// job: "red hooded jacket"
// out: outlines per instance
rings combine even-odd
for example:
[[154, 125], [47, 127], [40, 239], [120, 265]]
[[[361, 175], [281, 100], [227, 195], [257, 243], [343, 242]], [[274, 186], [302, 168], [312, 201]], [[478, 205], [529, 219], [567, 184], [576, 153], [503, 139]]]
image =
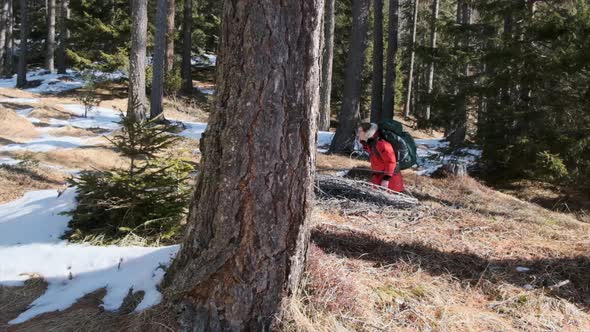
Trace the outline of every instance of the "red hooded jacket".
[[[402, 192], [404, 189], [403, 179], [401, 173], [395, 171], [397, 163], [396, 158], [396, 154], [391, 144], [385, 140], [380, 138], [378, 131], [367, 144], [363, 144], [364, 149], [368, 152], [370, 157], [371, 169], [378, 172], [372, 175], [371, 182], [380, 186], [386, 176], [390, 177], [388, 188], [397, 192]], [[372, 142], [371, 140], [377, 140]]]

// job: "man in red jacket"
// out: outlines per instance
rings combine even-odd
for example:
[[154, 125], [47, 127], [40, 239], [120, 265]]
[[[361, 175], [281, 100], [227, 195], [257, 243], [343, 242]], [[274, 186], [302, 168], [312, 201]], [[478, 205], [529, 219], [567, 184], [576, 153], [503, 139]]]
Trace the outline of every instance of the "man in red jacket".
[[374, 172], [371, 179], [372, 183], [386, 187], [394, 191], [399, 192], [404, 191], [403, 179], [400, 171], [396, 170], [397, 163], [396, 154], [391, 143], [381, 138], [377, 124], [371, 123], [362, 123], [357, 130], [357, 135], [363, 147], [369, 154], [370, 158], [371, 168]]

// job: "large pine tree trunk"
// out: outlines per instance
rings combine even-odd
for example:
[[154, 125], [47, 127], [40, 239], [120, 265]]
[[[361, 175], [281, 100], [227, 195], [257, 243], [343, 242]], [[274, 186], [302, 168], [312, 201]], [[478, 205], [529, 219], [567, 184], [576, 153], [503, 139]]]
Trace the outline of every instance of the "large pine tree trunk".
[[384, 50], [383, 35], [383, 0], [374, 0], [374, 7], [373, 48], [373, 72], [372, 89], [371, 110], [371, 114], [370, 116], [371, 122], [376, 123], [380, 120], [383, 106], [383, 54]]
[[404, 114], [407, 118], [410, 114], [410, 110], [412, 94], [412, 89], [414, 77], [415, 57], [417, 26], [418, 16], [419, 0], [414, 0], [413, 14], [412, 29], [412, 39], [410, 55], [410, 65], [406, 93], [406, 102]]
[[17, 74], [17, 83], [16, 87], [21, 88], [25, 87], [27, 83], [26, 75], [27, 65], [27, 52], [28, 54], [27, 45], [28, 37], [29, 33], [29, 29], [27, 0], [19, 0], [20, 12], [20, 37], [19, 52]]
[[431, 57], [429, 62], [428, 77], [428, 82], [427, 91], [429, 98], [429, 100], [426, 106], [425, 116], [425, 120], [430, 120], [431, 114], [431, 101], [434, 83], [435, 67], [435, 63], [434, 58], [436, 53], [435, 51], [437, 44], [437, 24], [439, 16], [440, 0], [434, 0], [432, 6], [431, 29], [430, 41], [431, 53]]
[[67, 21], [70, 16], [69, 4], [69, 0], [61, 0], [60, 4], [59, 25], [59, 38], [57, 54], [57, 68], [59, 74], [66, 74], [66, 44], [69, 37], [69, 32], [67, 26]]
[[389, 5], [388, 39], [385, 82], [383, 107], [381, 115], [381, 120], [393, 119], [395, 111], [395, 103], [397, 72], [397, 67], [398, 37], [399, 15], [399, 0], [390, 0]]
[[143, 121], [146, 117], [146, 56], [147, 34], [147, 23], [148, 19], [147, 10], [147, 0], [131, 0], [132, 22], [131, 43], [129, 73], [129, 92], [127, 112], [127, 116], [131, 117], [138, 121]]
[[166, 62], [165, 64], [166, 72], [169, 72], [173, 70], [174, 62], [174, 52], [175, 30], [175, 15], [176, 7], [175, 0], [168, 0], [167, 19], [166, 47]]
[[273, 1], [257, 0], [226, 0], [223, 10], [219, 64], [217, 76], [218, 88], [216, 111], [212, 113], [208, 128], [202, 140], [203, 157], [188, 220], [189, 225], [182, 249], [169, 271], [165, 285], [168, 295], [182, 303], [181, 324], [186, 331], [270, 331], [274, 317], [286, 303], [286, 297], [296, 290], [304, 267], [308, 232], [307, 222], [311, 211], [316, 132], [315, 115], [319, 106], [319, 85], [320, 27], [324, 0]]
[[5, 64], [5, 57], [6, 51], [4, 46], [6, 43], [7, 30], [9, 15], [8, 17], [9, 11], [9, 0], [2, 0], [0, 3], [1, 7], [0, 20], [0, 68], [4, 68]]
[[332, 80], [334, 49], [335, 10], [335, 0], [325, 0], [325, 7], [323, 41], [322, 64], [320, 91], [320, 108], [318, 120], [318, 130], [328, 131], [330, 127], [331, 111], [331, 100]]
[[153, 61], [153, 73], [150, 100], [150, 118], [155, 118], [163, 112], [163, 104], [164, 76], [166, 49], [166, 35], [168, 30], [167, 25], [167, 20], [168, 0], [157, 0], [156, 17], [156, 24], [155, 41]]
[[55, 36], [56, 14], [55, 16], [56, 8], [56, 0], [47, 0], [47, 31], [46, 48], [46, 52], [45, 65], [46, 69], [52, 72], [55, 70], [54, 64], [55, 50]]
[[349, 152], [353, 149], [356, 127], [359, 123], [360, 111], [360, 98], [362, 91], [362, 76], [365, 59], [365, 54], [367, 46], [367, 37], [370, 0], [354, 0], [352, 7], [353, 18], [349, 53], [347, 61], [344, 88], [344, 94], [342, 102], [342, 108], [339, 115], [339, 124], [330, 148], [330, 153], [342, 153]]
[[14, 23], [13, 0], [7, 0], [8, 6], [7, 23], [7, 28], [5, 44], [0, 46], [5, 48], [6, 58], [4, 66], [2, 69], [3, 74], [7, 76], [11, 76], [14, 71], [14, 38], [13, 33], [14, 27]]
[[184, 0], [183, 19], [183, 26], [182, 31], [183, 35], [182, 54], [182, 67], [181, 71], [182, 81], [182, 88], [185, 94], [191, 95], [193, 91], [192, 72], [191, 60], [192, 56], [192, 26], [193, 4], [193, 0]]

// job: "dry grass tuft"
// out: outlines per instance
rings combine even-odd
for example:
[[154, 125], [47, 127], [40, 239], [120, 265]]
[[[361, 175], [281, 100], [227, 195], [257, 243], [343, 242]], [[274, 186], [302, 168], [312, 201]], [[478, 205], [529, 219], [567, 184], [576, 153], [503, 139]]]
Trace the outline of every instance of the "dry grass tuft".
[[0, 165], [0, 203], [3, 203], [14, 200], [20, 197], [29, 190], [35, 190], [59, 188], [64, 185], [65, 179], [63, 175], [57, 172], [39, 167], [32, 167]]

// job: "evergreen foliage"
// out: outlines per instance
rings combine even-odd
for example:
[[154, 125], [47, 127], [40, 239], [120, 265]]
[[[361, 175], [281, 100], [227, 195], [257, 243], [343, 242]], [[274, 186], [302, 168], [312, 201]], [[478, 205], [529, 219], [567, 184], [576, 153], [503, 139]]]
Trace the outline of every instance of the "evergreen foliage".
[[65, 236], [72, 240], [80, 240], [87, 236], [100, 236], [107, 240], [117, 240], [131, 233], [165, 242], [171, 240], [181, 227], [181, 222], [186, 213], [190, 190], [188, 179], [192, 166], [183, 160], [166, 156], [164, 151], [177, 142], [178, 138], [168, 133], [176, 128], [172, 125], [161, 121], [157, 118], [152, 120], [139, 122], [122, 116], [121, 121], [122, 131], [111, 139], [122, 155], [129, 159], [128, 168], [105, 171], [83, 171], [77, 176], [69, 179], [69, 184], [76, 187], [78, 204], [76, 208], [68, 213], [72, 218], [70, 222], [71, 232]]

